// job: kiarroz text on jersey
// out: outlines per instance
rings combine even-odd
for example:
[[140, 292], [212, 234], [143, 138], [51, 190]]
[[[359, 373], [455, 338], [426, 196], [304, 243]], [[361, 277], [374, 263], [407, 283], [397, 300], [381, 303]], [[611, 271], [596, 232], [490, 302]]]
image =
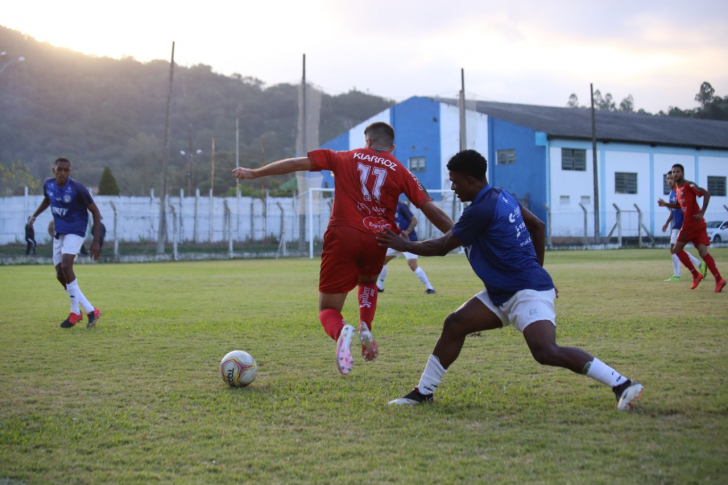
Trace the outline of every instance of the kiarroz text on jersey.
[[381, 157], [374, 156], [370, 155], [366, 155], [358, 152], [355, 152], [353, 156], [354, 159], [358, 159], [364, 161], [369, 161], [378, 164], [383, 165], [393, 171], [396, 171], [396, 164], [394, 161]]

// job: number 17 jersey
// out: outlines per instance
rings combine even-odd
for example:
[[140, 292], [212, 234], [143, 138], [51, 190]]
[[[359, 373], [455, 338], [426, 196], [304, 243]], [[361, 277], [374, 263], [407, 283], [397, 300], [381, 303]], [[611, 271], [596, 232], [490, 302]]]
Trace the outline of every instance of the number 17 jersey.
[[335, 197], [329, 227], [340, 225], [350, 226], [374, 234], [387, 228], [397, 231], [394, 218], [400, 194], [404, 193], [414, 206], [419, 208], [431, 199], [416, 177], [389, 152], [370, 148], [363, 148], [354, 150], [339, 152], [321, 148], [307, 153], [312, 165], [311, 171], [329, 170], [334, 174], [335, 186]]

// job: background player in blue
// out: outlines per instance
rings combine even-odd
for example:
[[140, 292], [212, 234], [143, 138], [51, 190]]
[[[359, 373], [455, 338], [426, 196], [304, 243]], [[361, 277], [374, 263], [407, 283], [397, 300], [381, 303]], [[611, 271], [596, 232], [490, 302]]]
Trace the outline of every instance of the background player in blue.
[[[423, 269], [419, 267], [417, 261], [418, 255], [406, 252], [402, 253], [392, 248], [388, 248], [382, 270], [378, 278], [377, 285], [378, 292], [384, 292], [385, 288], [385, 281], [388, 270], [388, 263], [393, 259], [403, 254], [409, 267], [420, 280], [426, 288], [425, 294], [435, 294], [436, 292]], [[415, 229], [418, 223], [418, 221], [409, 208], [404, 202], [398, 200], [395, 216], [395, 221], [401, 230], [401, 236], [411, 241], [417, 241], [418, 239]]]
[[404, 397], [391, 401], [389, 405], [413, 405], [432, 401], [433, 395], [450, 365], [457, 359], [468, 334], [512, 325], [522, 332], [534, 359], [541, 364], [562, 367], [588, 376], [611, 387], [617, 398], [619, 411], [630, 408], [632, 401], [641, 396], [643, 386], [626, 378], [584, 350], [557, 345], [555, 338], [555, 320], [554, 303], [556, 292], [550, 276], [542, 267], [545, 249], [545, 225], [507, 192], [489, 185], [486, 177], [487, 161], [475, 150], [465, 150], [453, 156], [447, 164], [453, 191], [464, 202], [471, 202], [452, 229], [439, 238], [420, 242], [406, 241], [389, 230], [381, 233], [378, 239], [385, 246], [425, 256], [443, 256], [462, 245], [473, 270], [487, 287], [446, 318], [441, 335], [428, 361], [417, 387]]
[[57, 274], [58, 281], [62, 284], [69, 296], [71, 304], [70, 316], [60, 324], [62, 328], [71, 328], [83, 318], [79, 305], [83, 306], [88, 318], [87, 328], [95, 326], [101, 314], [100, 310], [93, 307], [80, 290], [73, 268], [75, 258], [83, 243], [88, 223], [88, 210], [92, 213], [94, 224], [93, 240], [89, 251], [92, 258], [97, 261], [100, 254], [99, 239], [100, 213], [89, 192], [82, 184], [70, 178], [71, 162], [65, 158], [58, 158], [54, 163], [53, 169], [54, 177], [44, 180], [43, 188], [45, 197], [29, 221], [31, 228], [39, 214], [51, 206], [54, 223], [53, 248], [53, 259]]
[[[664, 281], [681, 281], [680, 269], [681, 263], [678, 257], [675, 253], [674, 249], [680, 229], [682, 228], [684, 216], [681, 209], [669, 209], [670, 215], [661, 230], [665, 233], [671, 221], [672, 225], [670, 240], [670, 252], [672, 256], [673, 268], [674, 272], [673, 276]], [[667, 183], [670, 188], [669, 197], [669, 203], [673, 204], [677, 203], [676, 184], [674, 181], [671, 170], [665, 174]], [[704, 278], [707, 272], [707, 267], [706, 263], [699, 260], [693, 255], [686, 251], [693, 265], [698, 266]]]

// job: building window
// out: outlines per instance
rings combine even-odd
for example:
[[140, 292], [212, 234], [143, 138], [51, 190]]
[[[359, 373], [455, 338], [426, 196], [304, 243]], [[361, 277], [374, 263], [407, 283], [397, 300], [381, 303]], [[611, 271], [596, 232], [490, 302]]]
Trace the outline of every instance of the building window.
[[591, 205], [590, 204], [591, 200], [591, 196], [581, 196], [581, 204], [585, 206]]
[[409, 157], [408, 161], [409, 163], [409, 170], [413, 172], [424, 172], [426, 168], [425, 157]]
[[570, 201], [570, 196], [568, 195], [561, 195], [560, 198], [560, 205], [569, 205]]
[[615, 193], [620, 194], [637, 194], [637, 173], [617, 172], [615, 174]]
[[497, 150], [497, 164], [501, 165], [506, 164], [514, 164], [516, 161], [516, 153], [515, 149], [510, 149], [506, 150]]
[[726, 176], [707, 176], [707, 189], [709, 193], [713, 196], [726, 196]]
[[582, 171], [586, 171], [586, 149], [576, 149], [562, 148], [562, 170]]

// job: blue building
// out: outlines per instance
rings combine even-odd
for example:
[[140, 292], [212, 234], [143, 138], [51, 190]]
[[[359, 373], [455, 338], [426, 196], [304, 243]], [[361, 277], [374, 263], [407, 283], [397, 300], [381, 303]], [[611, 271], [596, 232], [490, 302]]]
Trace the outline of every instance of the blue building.
[[[642, 227], [658, 237], [668, 212], [657, 205], [657, 199], [666, 197], [667, 191], [664, 175], [676, 162], [684, 165], [686, 178], [709, 190], [712, 194], [706, 220], [728, 220], [728, 199], [726, 192], [728, 173], [728, 122], [596, 111], [596, 178], [594, 172], [591, 113], [588, 109], [561, 108], [491, 102], [473, 102], [466, 111], [466, 147], [477, 150], [489, 159], [488, 178], [492, 185], [502, 187], [516, 195], [525, 206], [548, 224], [551, 237], [576, 238], [594, 234], [595, 191], [598, 197], [599, 233], [604, 238], [614, 229], [620, 212], [622, 236], [636, 236]], [[386, 121], [394, 127], [396, 135], [394, 155], [412, 171], [429, 191], [449, 190], [449, 179], [446, 163], [460, 148], [460, 118], [457, 100], [413, 97], [380, 113], [324, 144], [323, 148], [346, 150], [364, 146], [364, 127], [375, 121]], [[324, 173], [323, 181], [329, 187], [336, 187], [330, 173]]]

